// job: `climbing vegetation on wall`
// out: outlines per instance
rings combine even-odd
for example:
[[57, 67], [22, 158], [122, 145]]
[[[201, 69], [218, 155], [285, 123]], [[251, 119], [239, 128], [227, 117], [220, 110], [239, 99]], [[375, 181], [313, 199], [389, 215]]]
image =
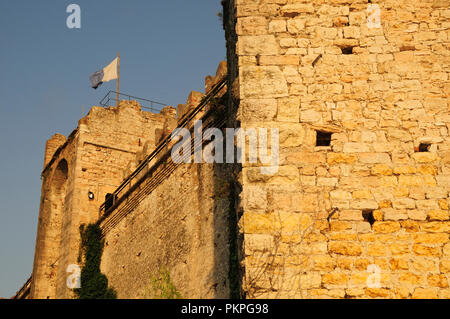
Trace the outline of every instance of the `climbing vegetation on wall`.
[[75, 292], [79, 299], [113, 299], [117, 298], [116, 290], [108, 286], [108, 279], [100, 270], [101, 258], [103, 250], [103, 241], [101, 238], [101, 230], [99, 224], [89, 224], [88, 226], [82, 225], [80, 227], [81, 243], [82, 251], [84, 254], [84, 263], [81, 272], [81, 288], [75, 289]]
[[156, 275], [151, 275], [150, 281], [150, 285], [145, 288], [144, 294], [144, 298], [155, 299], [181, 299], [182, 297], [171, 280], [169, 270], [165, 267], [161, 267]]

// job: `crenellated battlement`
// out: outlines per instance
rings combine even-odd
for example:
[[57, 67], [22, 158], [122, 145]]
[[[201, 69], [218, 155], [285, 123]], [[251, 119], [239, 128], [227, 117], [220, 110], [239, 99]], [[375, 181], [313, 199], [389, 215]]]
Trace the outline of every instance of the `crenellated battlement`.
[[[30, 295], [37, 298], [72, 297], [65, 284], [67, 264], [79, 262], [79, 225], [99, 221], [105, 243], [101, 267], [120, 298], [152, 298], [149, 279], [165, 266], [182, 296], [188, 298], [410, 298], [450, 298], [450, 159], [449, 10], [447, 1], [427, 0], [413, 4], [406, 1], [383, 1], [224, 0], [223, 22], [227, 44], [227, 61], [220, 62], [215, 75], [205, 77], [205, 92], [191, 91], [183, 105], [164, 107], [159, 113], [145, 112], [137, 101], [121, 101], [117, 107], [93, 107], [68, 138], [56, 133], [46, 144], [36, 253]], [[179, 126], [191, 130], [196, 119], [209, 120], [208, 126], [221, 122], [219, 128], [277, 128], [279, 133], [277, 170], [271, 174], [261, 174], [264, 163], [174, 163], [171, 158], [172, 131]]]
[[158, 113], [144, 111], [137, 101], [121, 100], [117, 106], [102, 107], [93, 106], [85, 117], [79, 120], [78, 126], [67, 138], [57, 133], [47, 142], [46, 146], [43, 172], [42, 193], [35, 259], [31, 289], [31, 298], [54, 298], [69, 297], [73, 295], [66, 287], [65, 270], [69, 264], [77, 264], [80, 239], [78, 229], [80, 225], [98, 221], [99, 215], [99, 207], [105, 200], [107, 195], [113, 192], [160, 143], [162, 139], [167, 138], [188, 113], [192, 111], [202, 100], [204, 94], [192, 91], [187, 100], [186, 106], [178, 115], [174, 107], [166, 106]]

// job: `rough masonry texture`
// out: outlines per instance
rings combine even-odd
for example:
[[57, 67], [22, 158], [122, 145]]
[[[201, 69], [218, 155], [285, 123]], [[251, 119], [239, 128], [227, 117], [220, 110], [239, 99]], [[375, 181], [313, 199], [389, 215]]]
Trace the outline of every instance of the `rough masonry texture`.
[[[67, 286], [68, 266], [82, 264], [82, 254], [80, 246], [80, 225], [99, 222], [103, 232], [104, 247], [101, 269], [109, 279], [109, 283], [117, 292], [119, 298], [152, 298], [157, 293], [152, 290], [151, 279], [157, 276], [161, 269], [167, 269], [176, 288], [183, 297], [206, 298], [224, 298], [229, 296], [229, 248], [228, 217], [230, 197], [229, 190], [229, 175], [224, 165], [195, 163], [174, 165], [170, 158], [172, 143], [161, 147], [173, 130], [185, 120], [203, 99], [204, 93], [192, 91], [185, 104], [180, 104], [177, 109], [167, 106], [158, 113], [144, 112], [136, 101], [121, 101], [117, 107], [93, 107], [88, 115], [79, 121], [78, 127], [67, 139], [57, 133], [47, 142], [44, 163], [41, 201], [34, 267], [31, 281], [17, 294], [16, 298], [74, 298], [74, 293]], [[121, 204], [106, 208], [109, 215], [103, 214], [99, 209], [122, 183], [159, 146], [160, 152], [146, 167], [145, 173], [135, 175], [142, 183], [136, 187], [127, 188]], [[214, 124], [217, 118], [224, 118], [217, 111], [226, 90], [225, 85], [204, 108], [186, 125], [190, 127], [195, 119], [202, 119], [208, 126]], [[227, 75], [226, 62], [221, 62], [215, 76], [208, 76], [205, 80], [206, 94]], [[30, 294], [22, 293], [28, 289]]]
[[[272, 176], [262, 175], [257, 164], [243, 164], [240, 230], [244, 234], [242, 265], [244, 274], [242, 289], [243, 295], [252, 298], [449, 298], [450, 261], [449, 222], [450, 161], [449, 54], [450, 1], [370, 1], [379, 6], [381, 13], [381, 28], [368, 28], [368, 1], [245, 0], [225, 1], [228, 41], [237, 40], [234, 52], [228, 54], [229, 69], [238, 68], [232, 92], [239, 103], [237, 117], [242, 127], [278, 127], [280, 131], [280, 165], [278, 173]], [[316, 146], [317, 132], [332, 133], [330, 146]], [[380, 285], [368, 287], [369, 275], [378, 276]], [[379, 275], [370, 269], [379, 269]]]
[[[112, 193], [122, 180], [125, 169], [134, 163], [137, 153], [145, 142], [154, 144], [156, 128], [162, 129], [165, 119], [173, 116], [169, 109], [157, 114], [142, 112], [140, 106], [134, 102], [122, 101], [118, 107], [93, 107], [88, 115], [79, 121], [78, 128], [67, 138], [56, 133], [47, 143], [42, 180], [42, 191], [31, 290], [31, 298], [66, 298], [74, 295], [66, 286], [68, 264], [79, 264], [80, 248], [80, 240], [79, 225], [94, 222], [98, 219], [100, 204], [104, 202], [106, 193]], [[89, 200], [89, 192], [93, 193], [95, 199]]]
[[[47, 142], [44, 164], [41, 202], [33, 277], [22, 290], [30, 298], [64, 298], [74, 296], [66, 286], [68, 264], [79, 264], [79, 225], [99, 221], [104, 235], [105, 245], [101, 267], [120, 298], [152, 298], [149, 292], [150, 278], [163, 266], [169, 270], [174, 285], [185, 298], [440, 298], [450, 299], [450, 223], [449, 219], [450, 191], [450, 79], [450, 2], [446, 0], [403, 1], [295, 0], [223, 0], [223, 20], [227, 50], [227, 61], [220, 64], [216, 74], [205, 78], [205, 94], [192, 91], [186, 104], [163, 109], [160, 114], [143, 112], [137, 103], [122, 101], [118, 107], [104, 108], [94, 107], [68, 138], [57, 134]], [[210, 164], [196, 163], [174, 165], [168, 156], [174, 141], [164, 144], [170, 133], [185, 120], [224, 77], [228, 83], [195, 118], [236, 128], [279, 128], [279, 166], [276, 174], [261, 174], [261, 163]], [[99, 215], [100, 205], [123, 181], [140, 180], [128, 189], [126, 197]], [[380, 9], [380, 26], [371, 26], [374, 5]], [[146, 163], [145, 170], [133, 173], [140, 163]], [[145, 160], [161, 147], [151, 163]]]
[[[225, 298], [229, 296], [229, 250], [228, 215], [230, 198], [229, 189], [229, 178], [224, 164], [188, 163], [174, 165], [168, 156], [171, 154], [169, 145], [158, 157], [159, 162], [150, 161], [147, 167], [150, 171], [147, 175], [141, 174], [143, 182], [128, 195], [128, 199], [113, 210], [101, 223], [105, 236], [105, 246], [101, 268], [108, 277], [110, 284], [118, 291], [118, 298], [151, 298], [156, 296], [150, 285], [152, 276], [157, 276], [161, 267], [165, 267], [169, 272], [174, 285], [184, 298]], [[191, 92], [186, 103], [178, 106], [177, 120], [173, 121], [162, 133], [161, 139], [168, 136], [200, 102], [203, 96], [201, 92]], [[221, 62], [215, 76], [208, 76], [205, 81], [205, 91], [208, 92], [214, 84], [226, 74], [226, 64]], [[201, 111], [195, 119], [202, 119], [205, 124], [210, 116]]]

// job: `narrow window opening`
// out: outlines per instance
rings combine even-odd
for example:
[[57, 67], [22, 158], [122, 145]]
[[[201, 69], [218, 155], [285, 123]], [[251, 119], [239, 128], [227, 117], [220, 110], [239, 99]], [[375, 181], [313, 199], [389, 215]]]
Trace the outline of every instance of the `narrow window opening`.
[[313, 68], [314, 67], [318, 61], [319, 61], [322, 56], [322, 54], [319, 54], [316, 58], [312, 63]]
[[429, 152], [431, 145], [432, 144], [422, 143], [419, 146], [419, 152]]
[[400, 49], [401, 52], [406, 51], [413, 51], [417, 50], [415, 48], [415, 46], [411, 46], [405, 45], [406, 46], [401, 46]]
[[371, 227], [375, 221], [373, 214], [373, 210], [363, 210], [362, 213], [362, 215], [365, 221], [370, 223]]
[[108, 192], [105, 196], [105, 212], [106, 212], [112, 207], [114, 203], [113, 202], [113, 194], [109, 193]]
[[332, 133], [328, 132], [316, 131], [316, 146], [330, 146]]
[[341, 48], [342, 54], [348, 55], [353, 54], [353, 47], [351, 46], [347, 47], [343, 47]]

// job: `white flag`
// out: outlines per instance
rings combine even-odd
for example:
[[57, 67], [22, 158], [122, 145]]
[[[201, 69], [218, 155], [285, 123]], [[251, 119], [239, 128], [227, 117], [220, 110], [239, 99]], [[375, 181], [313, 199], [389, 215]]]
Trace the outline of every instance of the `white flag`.
[[117, 78], [118, 77], [117, 72], [117, 68], [118, 58], [115, 58], [110, 64], [103, 69], [104, 76], [103, 77], [102, 82], [107, 82]]

